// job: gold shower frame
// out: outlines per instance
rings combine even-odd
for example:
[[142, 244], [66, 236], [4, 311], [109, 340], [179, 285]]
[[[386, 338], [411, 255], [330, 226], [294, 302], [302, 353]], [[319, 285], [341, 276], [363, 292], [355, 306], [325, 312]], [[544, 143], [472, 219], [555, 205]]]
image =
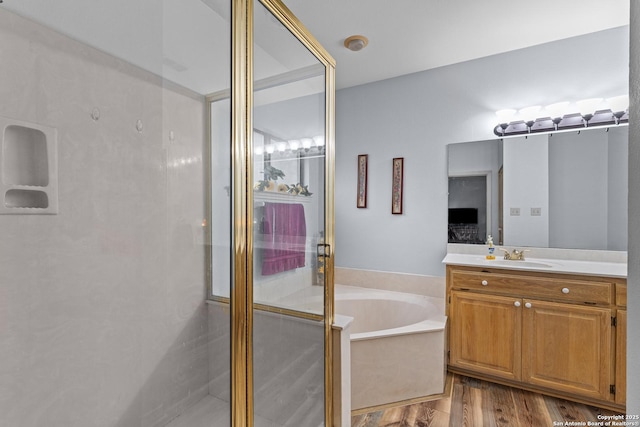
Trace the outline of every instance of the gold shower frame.
[[[280, 0], [259, 0], [317, 59], [325, 68], [325, 250], [327, 258], [325, 266], [324, 307], [324, 316], [287, 310], [278, 310], [268, 306], [254, 304], [252, 291], [253, 277], [253, 180], [253, 125], [252, 120], [254, 84], [253, 75], [253, 0], [233, 0], [231, 15], [231, 65], [231, 91], [224, 94], [214, 94], [207, 97], [208, 105], [211, 101], [231, 95], [232, 193], [233, 233], [231, 298], [213, 298], [231, 306], [231, 427], [253, 427], [253, 389], [252, 352], [253, 310], [275, 311], [292, 316], [316, 320], [324, 320], [325, 423], [329, 426], [333, 424], [333, 406], [332, 402], [333, 376], [332, 326], [334, 317], [334, 293], [333, 254], [335, 227], [334, 223], [335, 103], [335, 61], [302, 24]], [[211, 224], [212, 219], [209, 211], [206, 223]], [[207, 278], [211, 281], [211, 270], [207, 268]], [[211, 238], [210, 230], [207, 226], [207, 238]]]

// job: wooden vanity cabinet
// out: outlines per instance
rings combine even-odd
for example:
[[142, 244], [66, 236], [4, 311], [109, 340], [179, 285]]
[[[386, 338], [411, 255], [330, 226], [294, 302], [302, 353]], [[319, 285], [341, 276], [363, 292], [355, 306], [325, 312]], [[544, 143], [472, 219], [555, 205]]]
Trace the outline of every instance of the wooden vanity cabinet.
[[447, 313], [449, 317], [449, 370], [456, 372], [613, 409], [624, 409], [625, 399], [618, 393], [613, 393], [615, 385], [620, 383], [620, 373], [616, 370], [624, 359], [620, 349], [622, 332], [613, 325], [620, 320], [620, 311], [615, 308], [616, 282], [607, 278], [494, 269], [489, 270], [477, 267], [447, 266]]
[[449, 355], [450, 365], [514, 381], [520, 380], [521, 376], [520, 360], [521, 356], [521, 338], [522, 318], [519, 308], [514, 305], [516, 299], [509, 297], [483, 294], [454, 290], [451, 294], [450, 305], [452, 312], [449, 322], [450, 332], [449, 342], [450, 346]]
[[616, 388], [615, 399], [616, 403], [623, 405], [626, 403], [626, 347], [627, 325], [627, 303], [626, 292], [627, 288], [626, 283], [621, 283], [616, 286], [616, 303], [617, 307], [616, 322], [616, 363], [615, 368]]
[[586, 307], [568, 304], [535, 300], [525, 300], [522, 310], [523, 321], [522, 370], [522, 381], [533, 385], [600, 400], [608, 400], [610, 393], [610, 377], [612, 356], [611, 339], [611, 310], [607, 308]]

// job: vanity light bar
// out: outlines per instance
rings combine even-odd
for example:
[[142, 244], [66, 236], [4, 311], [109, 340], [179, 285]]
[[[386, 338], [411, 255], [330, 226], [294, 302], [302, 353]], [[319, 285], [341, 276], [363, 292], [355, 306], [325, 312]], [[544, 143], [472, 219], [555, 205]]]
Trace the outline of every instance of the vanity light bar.
[[263, 131], [255, 130], [253, 132], [263, 136], [263, 144], [255, 144], [254, 151], [255, 155], [272, 154], [303, 153], [308, 152], [313, 149], [319, 153], [323, 153], [325, 149], [325, 143], [324, 136], [315, 136], [312, 138], [303, 138], [287, 140], [281, 139]]
[[[590, 127], [600, 127], [628, 123], [628, 95], [623, 95], [606, 100], [611, 107], [593, 110], [602, 104], [602, 99], [590, 99], [577, 102], [580, 112], [563, 113], [569, 103], [567, 102], [556, 103], [548, 106], [542, 111], [539, 106], [525, 108], [519, 111], [521, 119], [516, 119], [516, 110], [510, 109], [498, 110], [496, 114], [501, 122], [494, 129], [494, 134], [500, 137], [574, 129]], [[547, 114], [533, 119], [528, 119], [529, 115], [541, 112]], [[592, 114], [583, 111], [594, 111]]]

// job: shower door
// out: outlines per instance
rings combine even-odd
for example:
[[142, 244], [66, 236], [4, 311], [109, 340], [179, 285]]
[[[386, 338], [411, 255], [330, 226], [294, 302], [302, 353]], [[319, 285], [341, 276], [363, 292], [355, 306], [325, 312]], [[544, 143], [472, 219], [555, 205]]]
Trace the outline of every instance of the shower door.
[[251, 173], [251, 191], [253, 252], [252, 269], [253, 316], [252, 353], [255, 426], [325, 426], [326, 402], [325, 376], [330, 360], [328, 329], [330, 320], [331, 282], [327, 274], [330, 262], [329, 221], [331, 214], [327, 201], [331, 188], [327, 184], [331, 135], [329, 120], [332, 101], [327, 96], [328, 64], [319, 59], [310, 42], [280, 21], [286, 12], [267, 2], [254, 1], [253, 22], [253, 89]]
[[[330, 329], [333, 316], [333, 283], [331, 249], [333, 234], [333, 93], [334, 61], [308, 34], [304, 28], [278, 0], [247, 0], [232, 2], [232, 89], [210, 96], [211, 143], [211, 210], [219, 215], [210, 217], [212, 237], [211, 256], [212, 312], [231, 317], [230, 331], [212, 331], [222, 336], [227, 332], [231, 338], [230, 353], [215, 352], [214, 357], [231, 357], [231, 410], [233, 426], [329, 426], [331, 371]], [[230, 116], [231, 128], [225, 127], [225, 118]], [[226, 146], [215, 142], [230, 141]], [[228, 214], [219, 212], [222, 206]]]

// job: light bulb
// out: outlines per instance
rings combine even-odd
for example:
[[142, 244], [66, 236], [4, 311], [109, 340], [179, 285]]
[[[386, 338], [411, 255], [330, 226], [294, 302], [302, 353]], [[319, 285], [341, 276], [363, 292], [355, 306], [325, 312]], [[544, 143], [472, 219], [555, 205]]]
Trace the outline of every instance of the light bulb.
[[302, 147], [307, 150], [311, 147], [312, 141], [313, 143], [312, 139], [308, 138], [303, 138], [302, 140], [301, 138]]
[[294, 151], [299, 149], [300, 145], [300, 141], [295, 139], [289, 141], [289, 147]]
[[626, 111], [629, 105], [629, 96], [627, 95], [615, 96], [617, 97], [608, 98], [606, 101], [609, 106], [614, 113]]
[[584, 116], [588, 114], [593, 114], [598, 108], [598, 107], [602, 102], [602, 98], [591, 98], [582, 100], [575, 102], [578, 107], [578, 112]]
[[528, 121], [532, 121], [536, 119], [541, 108], [541, 106], [537, 105], [533, 106], [527, 107], [526, 108], [520, 109], [518, 113], [523, 120]]
[[496, 116], [497, 116], [500, 123], [507, 123], [512, 122], [516, 114], [516, 110], [512, 109], [504, 109], [496, 111]]
[[313, 137], [313, 140], [316, 145], [316, 146], [320, 147], [325, 145], [325, 143], [324, 136], [320, 135], [318, 136]]
[[567, 100], [562, 102], [557, 102], [546, 106], [545, 109], [550, 117], [553, 119], [562, 117], [566, 114], [569, 103]]

